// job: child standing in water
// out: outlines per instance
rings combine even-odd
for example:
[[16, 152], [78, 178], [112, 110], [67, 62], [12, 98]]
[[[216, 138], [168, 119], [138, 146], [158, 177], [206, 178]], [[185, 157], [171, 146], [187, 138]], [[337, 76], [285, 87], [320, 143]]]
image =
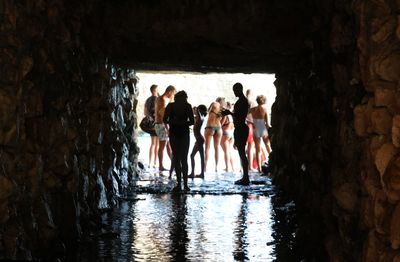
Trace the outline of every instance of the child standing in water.
[[191, 164], [192, 170], [190, 175], [189, 176], [190, 178], [194, 178], [195, 176], [194, 171], [195, 173], [195, 165], [194, 158], [197, 152], [201, 153], [200, 154], [201, 164], [201, 173], [195, 177], [197, 177], [204, 178], [204, 170], [205, 166], [204, 153], [204, 144], [205, 140], [202, 134], [201, 133], [201, 128], [203, 124], [205, 116], [207, 115], [207, 109], [205, 105], [201, 104], [196, 108], [195, 106], [194, 110], [195, 120], [194, 124], [193, 131], [196, 141], [193, 147], [191, 155], [190, 154], [191, 160]]

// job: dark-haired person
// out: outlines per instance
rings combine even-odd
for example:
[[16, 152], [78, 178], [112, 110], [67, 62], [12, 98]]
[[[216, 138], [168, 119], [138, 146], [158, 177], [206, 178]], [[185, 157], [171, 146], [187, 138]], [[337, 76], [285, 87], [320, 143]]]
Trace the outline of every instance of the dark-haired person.
[[187, 101], [187, 95], [185, 91], [179, 91], [175, 96], [175, 101], [167, 105], [163, 119], [164, 123], [169, 125], [169, 136], [173, 157], [172, 161], [176, 172], [177, 180], [177, 184], [173, 191], [178, 192], [182, 190], [182, 175], [183, 177], [184, 190], [189, 192], [188, 181], [188, 164], [187, 159], [190, 142], [190, 133], [189, 126], [194, 125], [194, 119], [192, 107]]
[[168, 143], [168, 129], [167, 125], [163, 122], [164, 112], [165, 114], [165, 109], [169, 103], [173, 100], [176, 90], [174, 86], [170, 85], [166, 89], [163, 95], [157, 97], [155, 107], [155, 129], [159, 142], [158, 154], [159, 162], [159, 170], [164, 171], [169, 170], [164, 167], [163, 162], [164, 150], [167, 146], [167, 153], [171, 159], [171, 150], [167, 143]]
[[200, 156], [201, 164], [201, 173], [196, 177], [204, 178], [205, 159], [204, 158], [204, 144], [205, 140], [202, 134], [201, 133], [201, 128], [203, 124], [205, 116], [207, 115], [207, 107], [202, 104], [197, 107], [194, 108], [194, 115], [195, 119], [194, 124], [193, 131], [196, 141], [194, 145], [190, 156], [191, 158], [191, 166], [192, 170], [190, 175], [189, 176], [189, 177], [194, 178], [195, 176], [194, 171], [195, 173], [195, 163], [194, 158], [197, 152], [199, 152]]
[[233, 91], [235, 95], [238, 99], [234, 106], [234, 111], [232, 112], [229, 110], [224, 110], [221, 114], [226, 115], [230, 114], [233, 116], [234, 128], [234, 139], [235, 139], [234, 143], [237, 148], [240, 158], [242, 166], [243, 171], [243, 175], [241, 179], [236, 181], [235, 184], [240, 185], [249, 185], [250, 181], [248, 172], [249, 172], [248, 168], [249, 164], [248, 159], [246, 155], [246, 148], [247, 138], [249, 133], [249, 129], [246, 123], [246, 119], [249, 109], [249, 103], [246, 97], [243, 93], [243, 87], [241, 83], [237, 83], [233, 85]]
[[[151, 96], [146, 99], [144, 107], [144, 115], [149, 116], [151, 116], [154, 120], [155, 118], [155, 105], [157, 97], [159, 96], [158, 91], [158, 86], [153, 84], [150, 88]], [[157, 164], [158, 144], [158, 139], [157, 135], [155, 131], [152, 131], [149, 133], [151, 137], [151, 143], [149, 151], [149, 167], [151, 167], [155, 168]]]
[[268, 143], [269, 139], [268, 134], [268, 130], [270, 127], [268, 119], [268, 114], [266, 106], [266, 97], [263, 95], [259, 95], [256, 99], [258, 106], [251, 108], [250, 112], [252, 116], [253, 120], [254, 128], [254, 139], [256, 150], [256, 158], [257, 162], [258, 172], [262, 172], [261, 167], [262, 163], [261, 162], [261, 138], [264, 143], [268, 153], [269, 154], [272, 152]]

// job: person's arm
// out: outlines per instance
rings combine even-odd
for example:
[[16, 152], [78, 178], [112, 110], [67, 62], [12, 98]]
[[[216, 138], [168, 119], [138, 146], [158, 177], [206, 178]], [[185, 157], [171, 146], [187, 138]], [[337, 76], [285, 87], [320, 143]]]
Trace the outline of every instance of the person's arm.
[[163, 118], [163, 122], [166, 124], [169, 124], [170, 118], [171, 108], [171, 104], [168, 104], [166, 108], [165, 109]]
[[145, 116], [149, 116], [150, 115], [148, 111], [147, 107], [145, 104], [144, 110], [144, 114]]
[[188, 121], [189, 119], [188, 125], [190, 126], [194, 124], [194, 117], [192, 107], [189, 103], [188, 105], [188, 111], [187, 109], [188, 115]]
[[266, 108], [264, 106], [265, 110], [265, 117], [264, 117], [267, 129], [270, 129], [271, 127], [269, 123], [268, 114], [268, 112]]
[[232, 115], [233, 117], [234, 113], [227, 109], [225, 109], [221, 111], [221, 115], [223, 116]]

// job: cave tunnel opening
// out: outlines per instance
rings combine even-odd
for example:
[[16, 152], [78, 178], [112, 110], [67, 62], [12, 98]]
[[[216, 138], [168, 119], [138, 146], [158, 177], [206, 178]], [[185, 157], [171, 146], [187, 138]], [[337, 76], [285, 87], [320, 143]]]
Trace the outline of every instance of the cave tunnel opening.
[[[267, 74], [215, 73], [205, 73], [170, 71], [137, 71], [136, 76], [138, 80], [137, 86], [138, 92], [136, 112], [138, 120], [143, 119], [146, 99], [151, 95], [150, 87], [155, 84], [158, 88], [158, 93], [162, 95], [167, 85], [172, 85], [176, 87], [177, 91], [184, 90], [188, 95], [188, 101], [194, 108], [203, 103], [207, 108], [218, 98], [224, 98], [225, 102], [233, 105], [237, 99], [232, 90], [232, 85], [238, 82], [243, 84], [244, 88], [244, 92], [249, 92], [249, 99], [253, 107], [257, 105], [256, 98], [260, 95], [264, 95], [266, 99], [265, 104], [268, 114], [268, 120], [270, 126], [271, 112], [271, 108], [276, 96], [276, 90], [273, 84], [275, 78], [273, 74]], [[139, 128], [138, 145], [140, 149], [139, 157], [139, 161], [149, 167], [157, 167], [159, 163], [153, 158], [153, 163], [149, 164], [149, 149], [151, 142], [150, 135]], [[218, 165], [218, 170], [222, 171], [228, 169], [225, 160], [225, 149], [222, 148], [224, 142], [222, 140], [218, 148], [220, 157]], [[240, 161], [237, 155], [237, 151], [227, 153], [234, 156], [233, 162], [235, 166], [234, 170], [240, 171]], [[249, 151], [252, 155], [251, 159], [252, 165], [252, 170], [257, 169], [256, 159], [254, 158], [255, 152], [255, 148], [253, 144]], [[209, 170], [215, 170], [214, 147], [210, 146], [211, 165], [209, 166]], [[264, 143], [261, 143], [262, 149], [262, 162], [268, 162], [268, 155]], [[196, 169], [196, 174], [200, 173], [200, 157], [198, 153], [195, 157]], [[193, 129], [191, 137], [190, 152], [196, 139], [193, 136]], [[201, 132], [204, 137], [204, 130], [207, 120], [206, 116]], [[170, 167], [170, 159], [166, 157], [166, 166]], [[228, 140], [234, 140], [229, 135]], [[231, 167], [227, 171], [232, 172]], [[230, 144], [231, 148], [233, 141]]]
[[[62, 260], [79, 240], [90, 240], [91, 234], [102, 229], [102, 222], [114, 207], [127, 205], [122, 201], [141, 202], [129, 193], [138, 174], [137, 115], [137, 89], [133, 86], [136, 70], [181, 70], [203, 72], [274, 73], [277, 96], [271, 111], [272, 119], [270, 169], [276, 191], [282, 193], [282, 199], [272, 204], [282, 227], [291, 221], [296, 225], [295, 238], [286, 240], [284, 236], [292, 236], [291, 231], [277, 237], [290, 247], [278, 246], [300, 258], [312, 257], [308, 261], [398, 261], [400, 241], [399, 130], [399, 29], [398, 15], [400, 8], [399, 1], [346, 1], [340, 0], [268, 1], [254, 0], [246, 2], [235, 0], [198, 1], [176, 0], [167, 1], [153, 0], [12, 1], [7, 0], [0, 2], [0, 71], [2, 77], [0, 83], [0, 258]], [[250, 201], [235, 198], [237, 219], [243, 222]], [[247, 246], [240, 227], [237, 236], [240, 246]], [[231, 252], [237, 260], [245, 260], [240, 249]], [[295, 206], [294, 218], [286, 211], [288, 206]], [[183, 233], [183, 241], [174, 241], [178, 248], [188, 239]], [[280, 261], [297, 261], [287, 256]], [[176, 218], [185, 218], [184, 214], [177, 212]], [[185, 205], [171, 200], [171, 205]]]

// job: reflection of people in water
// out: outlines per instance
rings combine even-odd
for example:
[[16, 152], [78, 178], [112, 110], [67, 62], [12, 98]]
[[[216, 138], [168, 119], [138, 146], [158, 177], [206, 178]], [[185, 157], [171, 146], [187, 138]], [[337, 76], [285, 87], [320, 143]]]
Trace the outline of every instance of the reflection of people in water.
[[190, 240], [188, 236], [187, 223], [187, 205], [186, 201], [187, 201], [186, 195], [175, 195], [177, 196], [172, 198], [172, 211], [170, 218], [170, 244], [170, 249], [168, 252], [171, 256], [174, 261], [187, 261], [187, 257], [188, 249], [187, 251], [188, 244]]
[[232, 114], [235, 128], [234, 133], [234, 142], [239, 154], [241, 161], [243, 172], [243, 177], [235, 182], [235, 184], [242, 185], [249, 185], [250, 182], [248, 172], [248, 168], [249, 164], [248, 159], [246, 155], [246, 145], [249, 129], [246, 123], [246, 119], [249, 109], [249, 104], [247, 99], [243, 93], [243, 87], [241, 83], [237, 83], [233, 85], [233, 91], [235, 95], [238, 99], [234, 106], [234, 110], [233, 113], [228, 110], [223, 111], [224, 115]]
[[205, 139], [201, 133], [201, 128], [204, 121], [204, 119], [207, 114], [207, 109], [205, 105], [202, 104], [200, 105], [194, 109], [195, 117], [195, 121], [193, 129], [193, 131], [196, 141], [193, 147], [191, 155], [190, 154], [191, 160], [191, 165], [192, 169], [191, 173], [189, 177], [194, 178], [195, 176], [194, 171], [195, 173], [195, 163], [194, 158], [197, 152], [199, 152], [200, 156], [201, 164], [201, 173], [196, 177], [204, 178], [205, 159], [204, 158], [204, 143]]
[[246, 234], [247, 226], [247, 217], [248, 213], [247, 200], [247, 194], [242, 196], [242, 202], [236, 223], [237, 227], [235, 231], [235, 241], [236, 247], [233, 253], [233, 254], [235, 261], [248, 261], [248, 255], [247, 257], [248, 249], [247, 251], [248, 243]]
[[186, 191], [190, 190], [187, 183], [188, 177], [188, 168], [187, 157], [189, 149], [190, 137], [189, 126], [194, 124], [194, 118], [191, 105], [187, 101], [187, 95], [185, 91], [181, 91], [175, 94], [175, 102], [171, 103], [166, 107], [164, 117], [163, 119], [164, 123], [169, 124], [169, 137], [173, 156], [172, 161], [176, 172], [177, 180], [177, 185], [174, 189], [174, 191], [181, 191], [182, 177], [183, 174], [184, 190]]

